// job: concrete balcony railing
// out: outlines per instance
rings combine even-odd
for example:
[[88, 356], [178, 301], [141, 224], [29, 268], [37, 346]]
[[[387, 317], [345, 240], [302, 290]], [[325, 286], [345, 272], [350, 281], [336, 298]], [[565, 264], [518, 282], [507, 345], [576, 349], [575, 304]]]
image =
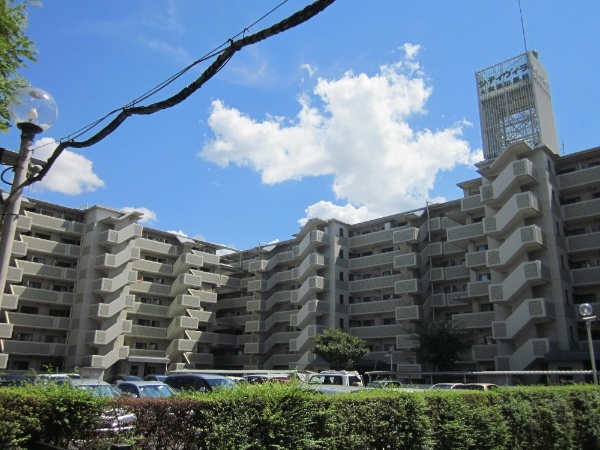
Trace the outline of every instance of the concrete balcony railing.
[[28, 211], [25, 213], [32, 221], [32, 225], [36, 228], [57, 232], [63, 234], [71, 234], [82, 235], [85, 229], [85, 225], [83, 223], [66, 220]]
[[205, 365], [209, 366], [213, 365], [214, 358], [212, 354], [204, 353], [184, 353], [183, 357], [188, 364], [199, 365]]
[[329, 304], [326, 302], [314, 299], [316, 300], [311, 300], [305, 303], [302, 308], [298, 312], [291, 315], [290, 318], [290, 325], [296, 327], [303, 328], [309, 321], [314, 321], [316, 317], [329, 313]]
[[268, 311], [276, 305], [275, 304], [293, 302], [293, 297], [294, 291], [289, 290], [287, 291], [282, 291], [275, 293], [265, 300], [251, 300], [247, 302], [246, 310], [249, 312]]
[[[34, 301], [40, 303], [59, 305], [66, 305], [71, 306], [74, 302], [74, 294], [67, 292], [60, 292], [43, 289], [32, 288], [23, 286], [14, 285], [10, 287], [12, 291], [20, 300]], [[2, 307], [6, 309], [5, 300], [4, 299]]]
[[48, 357], [53, 356], [66, 356], [67, 352], [67, 345], [58, 343], [49, 343], [7, 340], [3, 344], [3, 350], [6, 354], [13, 355], [44, 356]]
[[[273, 270], [277, 265], [296, 259], [292, 250], [287, 252], [278, 253], [274, 255], [269, 259], [258, 259], [252, 260], [248, 262], [244, 262], [243, 265], [248, 271], [252, 273], [257, 272], [265, 272]], [[299, 249], [297, 252], [299, 253]]]
[[158, 327], [139, 325], [132, 325], [130, 335], [133, 337], [140, 338], [167, 339], [167, 328], [162, 327]]
[[26, 314], [9, 311], [6, 312], [7, 322], [16, 326], [24, 328], [40, 329], [61, 330], [65, 331], [70, 329], [71, 319], [67, 318], [50, 316], [35, 314]]
[[129, 346], [119, 346], [112, 349], [111, 351], [104, 355], [93, 355], [84, 357], [82, 365], [97, 368], [106, 369], [112, 366], [118, 362], [118, 361], [127, 359], [129, 352]]
[[490, 312], [479, 312], [471, 313], [453, 314], [452, 318], [453, 324], [457, 327], [461, 329], [482, 329], [491, 328], [494, 317], [494, 311]]
[[130, 312], [139, 316], [150, 317], [159, 317], [157, 318], [167, 317], [169, 308], [168, 306], [157, 305], [139, 302], [135, 302]]
[[517, 228], [502, 244], [498, 249], [487, 251], [487, 266], [499, 270], [504, 269], [526, 253], [534, 250], [543, 248], [544, 244], [544, 235], [540, 227], [533, 225]]
[[466, 268], [472, 269], [480, 267], [485, 267], [487, 264], [487, 255], [485, 251], [478, 251], [476, 252], [470, 252], [465, 254], [466, 264]]
[[318, 270], [325, 267], [329, 264], [329, 259], [327, 256], [316, 253], [311, 253], [302, 261], [298, 268], [298, 281], [303, 282], [307, 276], [311, 275], [315, 275]]
[[570, 223], [591, 219], [600, 215], [600, 197], [592, 200], [587, 200], [569, 205], [561, 206], [565, 222]]
[[471, 282], [467, 284], [467, 296], [473, 298], [482, 298], [489, 297], [489, 286], [491, 285], [491, 281], [479, 281], [475, 282]]
[[598, 280], [600, 280], [600, 265], [595, 267], [584, 268], [578, 269], [572, 269], [570, 272], [573, 286], [578, 287], [589, 286], [593, 286], [598, 284]]
[[11, 339], [13, 331], [13, 324], [5, 323], [0, 323], [0, 339]]
[[489, 289], [491, 302], [502, 302], [507, 303], [517, 298], [519, 294], [527, 288], [544, 284], [550, 282], [550, 269], [539, 260], [537, 261], [525, 262], [519, 265], [502, 283], [490, 285]]
[[414, 295], [422, 293], [422, 283], [420, 279], [412, 278], [410, 279], [406, 279], [396, 282], [394, 286], [395, 294], [399, 295], [404, 294], [412, 294]]
[[551, 321], [555, 319], [555, 311], [554, 304], [549, 300], [542, 298], [525, 300], [521, 305], [515, 309], [507, 320], [503, 321], [496, 321], [492, 323], [493, 338], [497, 340], [509, 339], [513, 339], [521, 333], [526, 332], [533, 325]]
[[[132, 268], [146, 275], [160, 276], [169, 277], [173, 276], [173, 266], [170, 264], [161, 263], [153, 261], [142, 259], [135, 259], [132, 264]], [[140, 251], [137, 247], [135, 250]]]
[[581, 252], [598, 251], [600, 250], [600, 232], [589, 233], [580, 235], [570, 236], [566, 238], [568, 253], [573, 254]]
[[138, 247], [146, 253], [154, 254], [159, 256], [178, 257], [182, 251], [180, 246], [174, 245], [145, 238], [141, 238], [141, 233], [135, 241], [135, 246]]
[[396, 337], [396, 349], [413, 349], [418, 346], [418, 336], [415, 334], [406, 334], [406, 331], [403, 331], [402, 334], [398, 334]]
[[116, 323], [106, 330], [99, 330], [88, 332], [86, 335], [86, 344], [94, 346], [104, 346], [114, 341], [122, 335], [131, 333], [132, 329], [132, 320], [118, 320]]
[[472, 351], [472, 357], [473, 361], [478, 362], [491, 361], [495, 361], [495, 359], [498, 354], [498, 345], [495, 344], [491, 345], [477, 345], [473, 346]]
[[324, 291], [329, 289], [329, 280], [323, 277], [317, 276], [313, 276], [305, 280], [297, 291], [292, 294], [292, 303], [304, 304], [308, 299], [312, 299], [316, 296], [318, 292]]
[[17, 218], [17, 226], [16, 230], [21, 233], [25, 233], [31, 231], [32, 219], [33, 218], [21, 215]]
[[295, 338], [290, 340], [290, 352], [296, 352], [301, 353], [305, 352], [308, 348], [312, 346], [315, 336], [319, 333], [328, 328], [324, 326], [313, 325], [309, 325]]
[[405, 332], [404, 326], [396, 324], [394, 325], [383, 325], [364, 327], [354, 327], [350, 328], [350, 333], [354, 336], [359, 337], [364, 339], [381, 338], [396, 338], [396, 336]]
[[21, 260], [17, 260], [16, 263], [17, 267], [23, 270], [23, 274], [26, 275], [55, 280], [61, 280], [74, 282], [77, 277], [77, 270], [72, 268], [66, 268], [37, 263], [31, 261]]
[[107, 295], [117, 291], [129, 284], [137, 283], [137, 272], [128, 270], [121, 273], [113, 278], [101, 278], [94, 281], [92, 285], [92, 292], [102, 295]]
[[538, 217], [542, 215], [539, 199], [532, 192], [523, 192], [515, 195], [509, 199], [495, 215], [494, 217], [486, 217], [483, 222], [485, 234], [493, 237], [505, 235], [511, 229], [522, 222], [526, 219], [534, 217]]
[[204, 257], [201, 255], [193, 253], [183, 253], [177, 260], [172, 267], [172, 274], [179, 274], [187, 271], [192, 268], [199, 268], [204, 266]]
[[193, 352], [196, 346], [196, 341], [188, 339], [173, 339], [167, 348], [165, 354], [169, 355], [170, 359], [176, 359], [178, 355], [188, 352]]
[[190, 273], [185, 273], [179, 275], [172, 284], [170, 292], [171, 296], [176, 296], [188, 293], [189, 289], [195, 289], [202, 290], [204, 277]]
[[28, 248], [27, 243], [20, 241], [14, 240], [12, 246], [11, 251], [11, 255], [12, 255], [16, 258], [22, 258], [26, 256], [27, 254], [27, 250]]
[[357, 270], [371, 268], [393, 267], [395, 260], [395, 258], [399, 258], [402, 253], [401, 251], [393, 251], [395, 252], [380, 253], [368, 256], [350, 259], [348, 267], [352, 270]]
[[136, 260], [140, 258], [140, 251], [138, 248], [134, 248], [130, 247], [117, 254], [105, 254], [99, 255], [96, 259], [96, 268], [101, 269], [105, 271], [112, 270], [120, 267], [130, 261]]
[[77, 245], [65, 244], [58, 242], [45, 239], [36, 238], [36, 237], [22, 235], [21, 237], [22, 241], [26, 243], [29, 250], [32, 251], [50, 254], [54, 256], [67, 257], [71, 257], [76, 258], [80, 256], [81, 251], [81, 247]]
[[407, 275], [397, 274], [389, 275], [358, 280], [350, 282], [350, 290], [354, 293], [369, 291], [374, 290], [379, 290], [387, 288], [391, 288], [395, 287], [398, 282], [401, 282], [407, 279]]
[[381, 300], [366, 302], [356, 303], [349, 305], [349, 312], [351, 316], [389, 313], [394, 312], [397, 308], [404, 305], [403, 300], [397, 298], [395, 299]]
[[468, 243], [476, 239], [482, 238], [484, 235], [483, 226], [482, 222], [475, 223], [459, 226], [454, 227], [447, 230], [447, 242], [464, 248], [466, 247]]
[[407, 269], [415, 269], [420, 267], [425, 263], [422, 263], [422, 254], [418, 253], [405, 253], [394, 257], [394, 268], [398, 270], [406, 268]]
[[[216, 323], [216, 315], [214, 312], [201, 310], [187, 310], [188, 314], [192, 317], [198, 319], [199, 323], [204, 325], [208, 324], [213, 325]], [[241, 325], [244, 325], [250, 316], [249, 314], [245, 316], [234, 317], [235, 320], [231, 322], [231, 326], [237, 327]]]
[[424, 316], [424, 311], [422, 306], [416, 305], [410, 306], [403, 306], [397, 307], [395, 311], [396, 317], [396, 321], [418, 321], [423, 320]]
[[109, 248], [123, 243], [127, 241], [132, 239], [141, 238], [143, 230], [143, 226], [136, 224], [132, 224], [118, 231], [114, 230], [108, 230], [100, 234], [99, 239], [99, 245]]
[[534, 361], [544, 359], [545, 356], [552, 351], [558, 350], [559, 346], [558, 342], [547, 338], [534, 338], [527, 341], [510, 356], [496, 356], [496, 369], [502, 371], [507, 371], [511, 370], [516, 371], [526, 370]]
[[167, 329], [167, 339], [173, 339], [181, 337], [184, 333], [185, 330], [197, 330], [199, 325], [199, 319], [195, 317], [183, 316], [178, 316], [172, 319]]
[[300, 332], [278, 332], [274, 333], [265, 340], [262, 346], [262, 353], [268, 353], [272, 350], [275, 345], [280, 344], [289, 345], [292, 339], [296, 339], [300, 336]]
[[349, 238], [349, 246], [351, 250], [355, 250], [359, 249], [363, 247], [369, 247], [375, 245], [387, 244], [392, 245], [395, 229], [390, 229], [388, 230], [382, 230], [356, 236]]
[[398, 230], [394, 230], [393, 237], [393, 244], [414, 244], [418, 243], [421, 239], [420, 238], [420, 233], [418, 228], [414, 227], [411, 227]]
[[529, 159], [522, 159], [513, 162], [507, 166], [491, 184], [481, 188], [481, 199], [484, 204], [491, 206], [497, 206], [503, 203], [509, 196], [522, 187], [533, 185], [538, 183], [538, 176], [537, 169]]
[[89, 317], [98, 321], [102, 321], [115, 316], [120, 313], [124, 309], [129, 308], [133, 308], [135, 303], [135, 296], [124, 294], [107, 303], [102, 303], [91, 305], [89, 308]]
[[484, 206], [479, 195], [475, 195], [465, 198], [461, 198], [461, 211], [466, 212], [473, 213], [479, 210], [483, 212]]
[[571, 190], [576, 190], [593, 185], [598, 185], [600, 178], [600, 165], [579, 170], [558, 176], [561, 192], [567, 192]]
[[329, 245], [330, 241], [330, 235], [322, 231], [316, 230], [312, 230], [306, 235], [298, 245], [293, 247], [292, 252], [294, 258], [299, 257], [303, 255], [307, 252], [311, 252], [320, 246]]

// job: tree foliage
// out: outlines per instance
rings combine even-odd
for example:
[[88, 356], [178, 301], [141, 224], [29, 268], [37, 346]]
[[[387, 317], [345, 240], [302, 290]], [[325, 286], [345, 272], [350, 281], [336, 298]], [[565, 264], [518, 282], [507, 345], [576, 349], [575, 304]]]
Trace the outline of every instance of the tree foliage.
[[470, 349], [474, 343], [474, 339], [472, 335], [469, 331], [456, 326], [452, 321], [439, 321], [431, 323], [427, 326], [419, 326], [416, 330], [416, 339], [415, 339], [417, 358], [421, 364], [431, 364], [436, 370], [445, 371], [453, 370], [456, 362], [461, 360]]
[[35, 62], [37, 50], [33, 41], [28, 38], [24, 31], [27, 26], [27, 6], [38, 3], [34, 1], [0, 0], [0, 132], [7, 132], [9, 128], [8, 104], [13, 93], [17, 89], [28, 85], [27, 81], [19, 74], [18, 70], [26, 67], [26, 60]]
[[315, 342], [312, 351], [329, 363], [332, 369], [346, 370], [351, 369], [358, 360], [369, 353], [364, 340], [337, 329], [327, 329], [315, 337]]

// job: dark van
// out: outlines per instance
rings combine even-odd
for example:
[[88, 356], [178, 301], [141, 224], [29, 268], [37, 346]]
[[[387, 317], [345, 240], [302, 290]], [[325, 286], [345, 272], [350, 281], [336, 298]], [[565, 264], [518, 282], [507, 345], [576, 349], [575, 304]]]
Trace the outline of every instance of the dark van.
[[163, 382], [178, 391], [181, 390], [192, 390], [204, 392], [208, 392], [218, 387], [235, 387], [235, 382], [229, 378], [224, 376], [211, 374], [173, 374], [166, 377]]

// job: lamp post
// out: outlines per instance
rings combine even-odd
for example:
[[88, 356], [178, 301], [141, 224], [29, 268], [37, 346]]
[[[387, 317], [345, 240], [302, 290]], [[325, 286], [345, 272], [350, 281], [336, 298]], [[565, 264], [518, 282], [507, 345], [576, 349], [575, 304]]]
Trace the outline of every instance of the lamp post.
[[579, 305], [579, 312], [586, 324], [587, 333], [590, 356], [593, 378], [594, 385], [598, 385], [598, 381], [597, 374], [596, 370], [595, 357], [592, 338], [591, 327], [596, 321], [597, 317], [592, 315], [593, 309], [591, 305], [587, 303]]
[[14, 168], [14, 175], [10, 193], [4, 204], [1, 221], [0, 246], [0, 308], [2, 303], [15, 233], [22, 199], [23, 184], [26, 180], [29, 171], [34, 168], [30, 167], [32, 152], [31, 147], [36, 135], [50, 128], [55, 121], [58, 113], [56, 102], [50, 94], [38, 88], [28, 87], [17, 90], [10, 103], [8, 108], [11, 121], [21, 130], [21, 140], [18, 161]]
[[385, 354], [386, 359], [388, 356], [390, 359], [390, 371], [393, 372], [393, 349], [390, 349], [386, 355]]

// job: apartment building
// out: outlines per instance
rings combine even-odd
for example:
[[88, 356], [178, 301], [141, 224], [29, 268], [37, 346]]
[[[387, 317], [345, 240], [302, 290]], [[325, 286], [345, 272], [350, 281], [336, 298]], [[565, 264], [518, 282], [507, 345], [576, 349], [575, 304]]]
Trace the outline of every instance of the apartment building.
[[316, 335], [326, 328], [339, 328], [364, 339], [371, 352], [359, 363], [365, 369], [389, 368], [391, 351], [394, 369], [405, 372], [431, 371], [415, 357], [415, 326], [443, 320], [472, 331], [477, 338], [470, 355], [459, 365], [464, 370], [582, 369], [590, 366], [585, 325], [576, 312], [579, 303], [591, 303], [597, 311], [600, 291], [600, 147], [564, 156], [558, 155], [547, 76], [533, 51], [476, 73], [485, 159], [476, 165], [480, 177], [460, 183], [462, 198], [356, 224], [313, 218], [290, 241], [238, 251], [140, 225], [141, 215], [99, 206], [74, 209], [33, 199], [23, 201], [0, 316], [0, 366], [12, 370], [44, 370], [48, 365], [70, 371], [76, 367], [87, 376], [107, 378], [116, 372], [143, 375], [184, 368], [255, 369], [327, 369], [327, 364], [310, 352]]

